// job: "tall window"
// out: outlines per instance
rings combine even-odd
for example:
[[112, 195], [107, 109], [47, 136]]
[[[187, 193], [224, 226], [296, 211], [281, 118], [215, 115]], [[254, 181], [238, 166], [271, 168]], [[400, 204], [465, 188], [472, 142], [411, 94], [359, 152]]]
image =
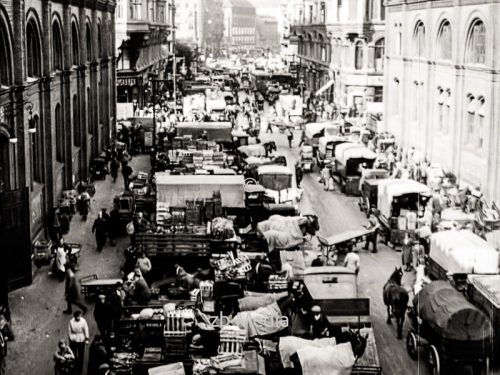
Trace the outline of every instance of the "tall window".
[[376, 71], [379, 72], [383, 71], [384, 65], [385, 42], [385, 38], [381, 38], [375, 43], [374, 58], [375, 62], [374, 66]]
[[311, 4], [309, 7], [309, 24], [312, 24], [313, 22], [313, 7]]
[[362, 42], [361, 41], [357, 41], [355, 45], [355, 69], [358, 70], [362, 69], [363, 67], [364, 52], [363, 49], [364, 47]]
[[77, 95], [74, 95], [73, 98], [72, 106], [73, 114], [73, 142], [74, 146], [79, 147], [81, 146], [81, 130], [79, 114], [79, 103]]
[[486, 55], [486, 30], [484, 24], [481, 20], [475, 20], [471, 27], [469, 34], [467, 43], [466, 58], [466, 63], [479, 64], [484, 64]]
[[7, 29], [3, 24], [0, 18], [0, 86], [5, 85], [9, 85], [12, 83], [11, 78], [12, 74], [11, 56], [11, 52], [9, 44], [9, 39]]
[[400, 82], [398, 78], [394, 78], [393, 81], [394, 82], [392, 96], [393, 96], [392, 101], [392, 113], [395, 115], [399, 114], [399, 110], [400, 90]]
[[443, 88], [439, 87], [437, 93], [438, 97], [437, 104], [437, 126], [439, 131], [442, 131], [444, 126], [444, 103], [445, 97], [444, 99], [445, 92]]
[[485, 104], [485, 100], [482, 96], [478, 100], [478, 108], [476, 114], [476, 121], [477, 127], [476, 125], [477, 130], [476, 145], [479, 149], [482, 149], [484, 145], [484, 132]]
[[445, 90], [445, 94], [443, 106], [443, 121], [442, 132], [446, 134], [448, 133], [449, 126], [450, 122], [450, 116], [451, 110], [450, 112], [451, 102], [451, 93], [450, 89]]
[[64, 143], [65, 145], [64, 138], [64, 131], [63, 127], [61, 109], [61, 105], [57, 104], [55, 109], [54, 118], [55, 123], [56, 141], [56, 160], [61, 163], [64, 163]]
[[320, 21], [322, 24], [326, 23], [326, 7], [325, 2], [321, 2], [320, 7]]
[[31, 152], [32, 180], [33, 182], [42, 183], [43, 181], [43, 146], [40, 122], [39, 117], [35, 115], [32, 120], [33, 121], [33, 125], [36, 131], [31, 137]]
[[76, 23], [73, 22], [72, 25], [71, 43], [72, 51], [72, 63], [75, 67], [79, 65], [79, 41], [78, 32], [77, 28]]
[[91, 29], [89, 24], [87, 24], [86, 27], [86, 33], [85, 37], [86, 47], [86, 58], [87, 62], [91, 62], [93, 54], [92, 53], [92, 36]]
[[62, 70], [63, 66], [63, 59], [62, 38], [60, 28], [58, 23], [54, 21], [52, 28], [52, 60], [53, 70]]
[[90, 88], [87, 88], [87, 96], [86, 100], [87, 106], [87, 125], [88, 133], [92, 135], [93, 134], [94, 134], [93, 120], [92, 113], [92, 105], [91, 101]]
[[31, 19], [26, 26], [26, 33], [27, 73], [28, 77], [37, 77], [41, 76], [41, 59], [42, 61], [40, 50], [40, 40], [35, 23]]
[[438, 49], [438, 58], [445, 60], [451, 60], [452, 54], [452, 33], [451, 26], [449, 21], [444, 21], [441, 26], [439, 34]]
[[98, 49], [98, 57], [101, 58], [103, 57], [103, 52], [104, 54], [103, 47], [103, 43], [101, 30], [101, 26], [102, 25], [98, 24], [98, 33], [97, 37]]
[[415, 56], [419, 56], [420, 57], [424, 55], [425, 51], [425, 27], [423, 23], [424, 22], [419, 21], [416, 26], [415, 28], [414, 37], [414, 52]]

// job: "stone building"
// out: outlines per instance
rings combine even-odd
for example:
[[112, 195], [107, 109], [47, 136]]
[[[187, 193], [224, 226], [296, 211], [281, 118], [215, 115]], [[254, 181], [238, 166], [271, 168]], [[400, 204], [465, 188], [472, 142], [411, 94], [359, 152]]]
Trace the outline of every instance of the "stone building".
[[387, 32], [385, 78], [385, 109], [384, 120], [386, 130], [391, 131], [406, 148], [414, 147], [433, 162], [456, 174], [462, 183], [475, 186], [480, 184], [488, 199], [500, 199], [500, 134], [498, 127], [500, 120], [500, 82], [497, 75], [500, 70], [500, 25], [498, 21], [500, 5], [497, 1], [451, 2], [439, 0], [409, 4], [400, 0], [390, 0], [386, 2], [387, 16]]
[[116, 22], [117, 60], [117, 81], [118, 103], [136, 103], [140, 106], [146, 105], [149, 100], [148, 82], [150, 78], [164, 79], [166, 65], [169, 55], [172, 51], [170, 34], [171, 36], [172, 30], [174, 5], [173, 0], [151, 0], [147, 1], [135, 0], [117, 0]]
[[224, 20], [224, 30], [225, 44], [229, 50], [236, 52], [247, 52], [255, 47], [256, 43], [256, 8], [247, 0], [224, 0], [223, 6]]
[[256, 46], [264, 50], [268, 50], [272, 52], [277, 52], [279, 48], [280, 42], [280, 36], [278, 32], [278, 20], [274, 17], [270, 16], [258, 15], [256, 25]]
[[1, 263], [9, 262], [9, 267], [19, 267], [31, 273], [31, 241], [43, 234], [48, 214], [56, 206], [63, 190], [72, 189], [77, 182], [88, 177], [89, 162], [102, 151], [114, 136], [116, 95], [114, 23], [115, 2], [111, 0], [54, 0], [50, 1], [32, 0], [0, 0], [0, 217]]

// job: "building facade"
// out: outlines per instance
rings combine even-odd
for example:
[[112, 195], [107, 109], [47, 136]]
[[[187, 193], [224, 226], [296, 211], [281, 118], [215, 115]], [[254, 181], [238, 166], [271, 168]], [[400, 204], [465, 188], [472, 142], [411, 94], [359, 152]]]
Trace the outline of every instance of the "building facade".
[[327, 30], [327, 6], [325, 1], [309, 0], [294, 0], [289, 3], [286, 9], [287, 17], [290, 21], [290, 31], [288, 36], [290, 45], [295, 46], [286, 57], [292, 71], [297, 77], [304, 88], [310, 95], [319, 94], [324, 94], [332, 100], [332, 89], [333, 77], [330, 71], [330, 64], [332, 57], [330, 41]]
[[140, 106], [146, 105], [149, 99], [148, 83], [150, 78], [163, 79], [168, 58], [172, 51], [171, 40], [169, 36], [172, 32], [174, 5], [173, 0], [118, 0], [116, 17], [117, 33], [116, 37], [117, 43], [117, 91], [119, 103], [136, 103]]
[[280, 36], [278, 30], [278, 23], [277, 19], [271, 16], [258, 15], [256, 23], [256, 47], [264, 50], [272, 52], [276, 52], [279, 50], [280, 42]]
[[235, 52], [247, 52], [255, 48], [256, 42], [256, 8], [247, 0], [224, 0], [223, 6], [224, 22], [224, 33], [225, 45], [228, 50]]
[[500, 69], [500, 51], [498, 39], [500, 28], [497, 17], [500, 12], [500, 3], [493, 1], [480, 1], [455, 4], [440, 0], [408, 4], [399, 0], [388, 0], [387, 5], [387, 44], [385, 75], [385, 90], [386, 94], [384, 119], [386, 130], [393, 132], [405, 148], [414, 147], [433, 162], [456, 174], [462, 183], [474, 186], [480, 185], [487, 198], [497, 201], [500, 197], [499, 159], [500, 155], [500, 133], [498, 126], [500, 119], [500, 83], [498, 76]]
[[47, 234], [45, 229], [53, 224], [51, 218], [64, 190], [73, 189], [78, 182], [89, 177], [88, 167], [91, 160], [103, 151], [115, 134], [116, 90], [114, 23], [115, 4], [113, 0], [74, 1], [0, 0], [0, 243], [0, 294], [5, 297], [6, 281], [11, 289], [31, 283], [31, 242]]
[[331, 67], [335, 81], [335, 101], [338, 107], [350, 117], [362, 116], [370, 102], [382, 102], [384, 81], [383, 77], [384, 67], [385, 39], [385, 9], [382, 0], [360, 0], [354, 1], [334, 0], [328, 2], [327, 17], [327, 32], [331, 39], [332, 53]]

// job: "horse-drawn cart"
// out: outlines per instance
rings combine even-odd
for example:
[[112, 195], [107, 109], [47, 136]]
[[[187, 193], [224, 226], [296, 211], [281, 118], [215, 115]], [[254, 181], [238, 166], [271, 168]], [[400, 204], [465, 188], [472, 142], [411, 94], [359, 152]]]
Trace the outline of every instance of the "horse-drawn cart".
[[[414, 298], [413, 305], [408, 314], [412, 323], [412, 327], [407, 335], [407, 350], [411, 358], [415, 360], [419, 358], [419, 349], [425, 347], [429, 364], [433, 374], [438, 375], [442, 373], [445, 366], [461, 374], [465, 366], [472, 367], [474, 374], [489, 374], [489, 365], [491, 353], [491, 342], [492, 328], [489, 318], [481, 311], [466, 300], [464, 296], [446, 281], [435, 281], [425, 286]], [[452, 367], [460, 367], [456, 369]]]

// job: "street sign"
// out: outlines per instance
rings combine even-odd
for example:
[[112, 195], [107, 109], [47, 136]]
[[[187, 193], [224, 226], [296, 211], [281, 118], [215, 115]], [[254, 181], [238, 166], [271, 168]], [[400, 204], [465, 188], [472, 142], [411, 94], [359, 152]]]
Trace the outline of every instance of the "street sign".
[[121, 78], [117, 78], [117, 86], [136, 86], [138, 83], [138, 78], [136, 77], [119, 77]]

